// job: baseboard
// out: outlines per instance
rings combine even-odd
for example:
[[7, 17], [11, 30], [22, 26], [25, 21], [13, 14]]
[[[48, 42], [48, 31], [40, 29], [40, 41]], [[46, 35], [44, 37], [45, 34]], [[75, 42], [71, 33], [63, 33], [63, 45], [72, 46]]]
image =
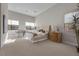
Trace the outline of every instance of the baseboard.
[[74, 46], [79, 46], [77, 45], [79, 44], [68, 41], [63, 41], [63, 43], [68, 44]]

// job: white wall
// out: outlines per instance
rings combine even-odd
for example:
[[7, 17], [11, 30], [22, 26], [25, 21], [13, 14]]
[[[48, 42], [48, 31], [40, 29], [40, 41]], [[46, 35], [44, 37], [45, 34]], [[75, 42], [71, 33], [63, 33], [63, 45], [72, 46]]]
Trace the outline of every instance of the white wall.
[[[0, 4], [1, 8], [0, 6], [1, 11], [0, 16], [0, 23], [1, 21], [0, 26], [0, 31], [1, 35], [0, 36], [1, 36], [0, 41], [1, 39], [1, 47], [2, 47], [6, 37], [8, 29], [7, 26], [9, 25], [7, 25], [8, 13], [8, 4], [6, 3], [2, 3]], [[3, 33], [3, 15], [5, 15], [5, 33]]]
[[1, 3], [0, 5], [0, 48], [1, 46]]
[[[61, 32], [63, 32], [63, 37], [64, 37], [63, 42], [67, 42], [68, 41], [68, 43], [72, 43], [73, 45], [76, 45], [76, 43], [72, 43], [71, 41], [68, 40], [72, 40], [71, 38], [68, 38], [69, 36], [64, 36], [70, 33], [66, 33], [64, 32], [64, 16], [66, 13], [72, 12], [76, 8], [76, 4], [72, 4], [71, 2], [69, 5], [68, 3], [63, 3], [63, 4], [56, 4], [56, 5], [48, 9], [47, 11], [44, 12], [39, 15], [36, 17], [36, 23], [38, 25], [38, 27], [43, 27], [44, 29], [47, 29], [49, 25], [56, 25], [59, 26]], [[64, 33], [65, 33], [65, 34]], [[71, 36], [72, 37], [72, 36]], [[67, 37], [67, 38], [66, 38]]]
[[9, 14], [8, 18], [9, 17], [8, 19], [17, 20], [19, 20], [19, 25], [20, 23], [19, 29], [25, 29], [25, 22], [35, 22], [35, 18], [27, 15], [21, 14], [16, 12], [10, 11], [8, 11], [8, 16]]

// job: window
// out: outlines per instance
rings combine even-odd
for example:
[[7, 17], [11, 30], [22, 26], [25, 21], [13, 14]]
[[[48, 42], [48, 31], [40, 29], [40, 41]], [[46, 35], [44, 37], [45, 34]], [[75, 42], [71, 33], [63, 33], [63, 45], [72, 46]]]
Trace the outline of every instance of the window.
[[8, 25], [19, 25], [19, 21], [15, 20], [8, 20]]
[[17, 20], [8, 20], [8, 29], [11, 30], [17, 30], [19, 26], [19, 21]]
[[36, 24], [31, 22], [25, 22], [26, 29], [32, 30], [36, 28]]

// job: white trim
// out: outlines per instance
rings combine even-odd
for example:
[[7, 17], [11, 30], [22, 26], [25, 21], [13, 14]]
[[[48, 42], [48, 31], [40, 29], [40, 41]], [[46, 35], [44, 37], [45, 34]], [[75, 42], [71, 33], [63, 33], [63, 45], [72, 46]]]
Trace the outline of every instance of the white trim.
[[73, 46], [78, 46], [78, 44], [73, 42], [68, 41], [64, 41], [62, 42]]

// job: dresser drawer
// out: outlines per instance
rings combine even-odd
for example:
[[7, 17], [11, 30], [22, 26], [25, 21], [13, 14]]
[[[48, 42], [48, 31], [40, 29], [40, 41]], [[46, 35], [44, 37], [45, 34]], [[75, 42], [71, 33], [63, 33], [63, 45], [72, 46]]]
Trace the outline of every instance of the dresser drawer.
[[56, 32], [55, 34], [55, 32], [51, 32], [50, 34], [49, 32], [49, 39], [55, 42], [61, 42], [61, 34]]

